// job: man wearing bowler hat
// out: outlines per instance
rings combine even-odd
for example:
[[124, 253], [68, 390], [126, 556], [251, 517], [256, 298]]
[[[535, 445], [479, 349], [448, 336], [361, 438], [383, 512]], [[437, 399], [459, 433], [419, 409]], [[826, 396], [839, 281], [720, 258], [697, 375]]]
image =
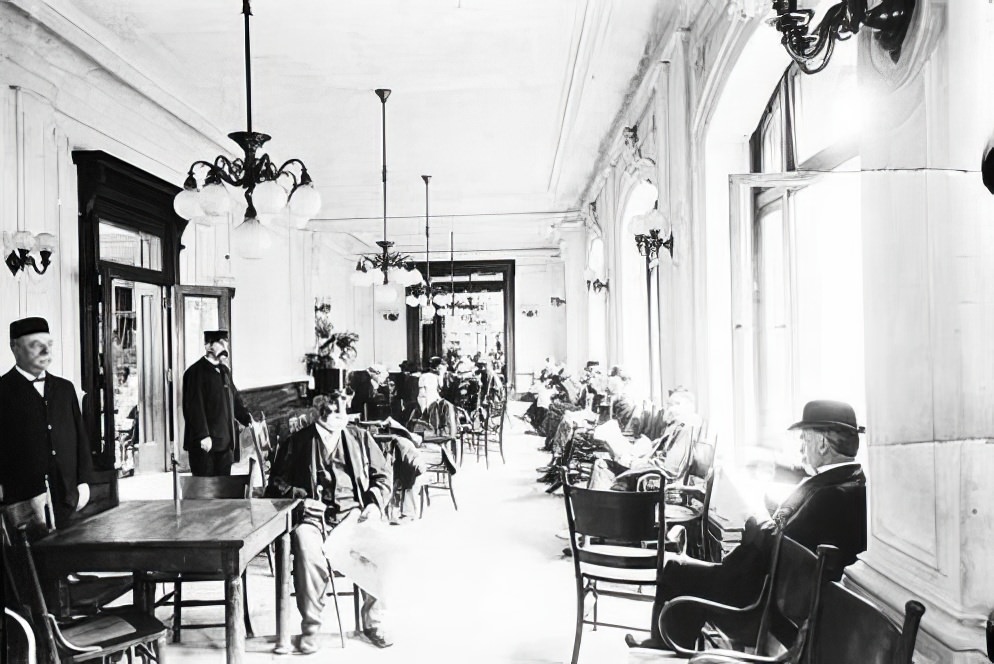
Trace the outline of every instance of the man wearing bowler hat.
[[[652, 638], [639, 643], [630, 635], [626, 636], [627, 645], [665, 649], [657, 619], [665, 603], [677, 596], [690, 595], [730, 605], [746, 606], [757, 599], [770, 563], [774, 538], [780, 532], [814, 552], [821, 543], [838, 547], [840, 554], [829, 574], [836, 580], [841, 577], [843, 568], [857, 560], [857, 554], [866, 549], [866, 481], [860, 465], [855, 460], [863, 427], [857, 425], [854, 410], [848, 403], [818, 399], [804, 406], [802, 419], [788, 428], [800, 432], [801, 452], [809, 477], [803, 480], [772, 515], [763, 519], [751, 517], [746, 521], [741, 544], [720, 563], [708, 563], [680, 556], [667, 560], [657, 584], [652, 614]], [[703, 608], [686, 606], [667, 615], [666, 633], [680, 645], [692, 648], [705, 620], [722, 627], [720, 615], [708, 615]]]
[[62, 527], [72, 512], [84, 508], [89, 499], [89, 484], [92, 468], [91, 452], [75, 388], [71, 382], [47, 372], [52, 359], [53, 342], [47, 321], [39, 316], [13, 321], [9, 328], [10, 347], [15, 359], [15, 366], [0, 378], [0, 484], [3, 504], [25, 503], [24, 521], [43, 523], [46, 491], [50, 492], [53, 526]]
[[243, 426], [249, 426], [250, 417], [232, 380], [230, 368], [224, 363], [229, 356], [227, 330], [204, 331], [205, 355], [186, 370], [183, 379], [184, 448], [189, 454], [191, 472], [196, 476], [229, 476], [232, 463], [239, 461], [239, 447], [235, 424], [236, 419]]

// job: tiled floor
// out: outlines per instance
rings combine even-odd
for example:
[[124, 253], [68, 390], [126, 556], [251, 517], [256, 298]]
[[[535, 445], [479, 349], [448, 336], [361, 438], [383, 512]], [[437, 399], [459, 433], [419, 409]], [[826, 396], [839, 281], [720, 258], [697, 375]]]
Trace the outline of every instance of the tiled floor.
[[[567, 542], [554, 535], [566, 527], [562, 497], [545, 495], [543, 486], [534, 482], [534, 468], [546, 462], [548, 457], [537, 449], [542, 439], [524, 433], [525, 425], [514, 417], [505, 435], [506, 467], [492, 455], [490, 471], [469, 457], [455, 479], [459, 511], [440, 493], [421, 521], [393, 528], [398, 545], [409, 554], [410, 575], [394, 588], [389, 611], [394, 647], [380, 651], [354, 632], [350, 598], [342, 598], [343, 625], [347, 633], [345, 652], [341, 651], [333, 604], [329, 603], [325, 612], [322, 650], [309, 658], [314, 661], [347, 661], [351, 663], [440, 662], [570, 662], [575, 608], [572, 562], [560, 554]], [[274, 584], [264, 560], [257, 559], [249, 570], [248, 595], [256, 637], [248, 640], [246, 663], [285, 662], [302, 654], [274, 656]], [[169, 660], [189, 663], [224, 662], [224, 632], [220, 629], [185, 631], [183, 644], [168, 646]], [[628, 662], [622, 631], [602, 628], [595, 633], [588, 629], [584, 636], [580, 662]], [[122, 481], [122, 499], [172, 496], [168, 474]], [[614, 615], [624, 622], [648, 623], [649, 603], [613, 603], [602, 599], [601, 619]], [[186, 596], [223, 596], [221, 583], [201, 583], [183, 590]], [[223, 621], [222, 607], [193, 609], [184, 617], [205, 622]], [[294, 606], [291, 611], [291, 633], [299, 634], [299, 617]], [[512, 404], [512, 412], [522, 412], [525, 404]], [[168, 609], [159, 618], [168, 619]]]

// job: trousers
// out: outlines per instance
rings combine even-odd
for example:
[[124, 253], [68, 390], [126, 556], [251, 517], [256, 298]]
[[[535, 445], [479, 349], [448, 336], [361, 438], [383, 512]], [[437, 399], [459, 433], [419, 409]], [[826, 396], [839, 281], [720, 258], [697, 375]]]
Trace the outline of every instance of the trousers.
[[[293, 556], [293, 578], [298, 610], [301, 616], [301, 633], [306, 635], [319, 633], [322, 623], [321, 617], [325, 606], [325, 599], [332, 571], [323, 550], [324, 538], [319, 525], [309, 521], [304, 521], [291, 533], [291, 549]], [[386, 610], [383, 601], [363, 591], [363, 602], [360, 615], [365, 629], [374, 632], [382, 629]]]
[[204, 452], [200, 447], [189, 450], [189, 458], [191, 473], [195, 476], [227, 476], [231, 474], [231, 467], [233, 463], [233, 452], [231, 448], [216, 452]]

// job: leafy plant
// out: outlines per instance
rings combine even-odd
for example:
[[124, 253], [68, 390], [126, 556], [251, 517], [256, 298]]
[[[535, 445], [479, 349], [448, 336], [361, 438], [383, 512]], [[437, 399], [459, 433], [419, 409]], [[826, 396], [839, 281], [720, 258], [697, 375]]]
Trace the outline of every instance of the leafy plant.
[[306, 353], [303, 359], [306, 365], [308, 373], [313, 374], [315, 370], [322, 369], [339, 368], [349, 365], [357, 356], [356, 344], [359, 338], [358, 334], [351, 332], [335, 332], [330, 319], [331, 305], [328, 300], [316, 299], [314, 308], [315, 314], [315, 335], [316, 339], [315, 352]]

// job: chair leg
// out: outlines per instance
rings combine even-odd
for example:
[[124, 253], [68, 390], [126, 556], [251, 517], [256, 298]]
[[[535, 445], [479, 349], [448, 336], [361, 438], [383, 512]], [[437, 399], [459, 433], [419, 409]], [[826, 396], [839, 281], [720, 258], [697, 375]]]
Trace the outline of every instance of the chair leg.
[[452, 475], [449, 475], [447, 484], [454, 507], [456, 511], [458, 511], [458, 507], [454, 491], [452, 480]]
[[275, 577], [274, 558], [273, 553], [274, 545], [270, 544], [266, 549], [266, 554], [269, 568], [270, 572], [270, 576]]
[[254, 638], [254, 631], [252, 627], [249, 609], [250, 602], [248, 597], [247, 572], [242, 574], [243, 602], [243, 613], [245, 628], [246, 638]]
[[484, 457], [487, 469], [489, 470], [489, 427], [485, 420], [483, 430], [484, 428]]
[[357, 634], [362, 633], [364, 629], [362, 622], [361, 609], [361, 591], [357, 585], [353, 584], [353, 596], [354, 618]]
[[342, 628], [340, 610], [334, 572], [330, 566], [328, 568], [330, 582], [335, 609], [341, 645], [344, 650], [345, 647], [344, 632]]
[[598, 621], [598, 602], [599, 598], [596, 586], [596, 581], [592, 581], [590, 585], [591, 592], [593, 599], [592, 616], [593, 614], [593, 631], [597, 631]]
[[420, 492], [420, 496], [419, 519], [424, 517], [423, 516], [425, 504], [425, 498], [427, 491], [427, 486], [422, 485]]
[[155, 661], [159, 664], [166, 664], [167, 660], [165, 653], [166, 647], [166, 639], [164, 635], [155, 641], [155, 647], [154, 651], [155, 655]]
[[182, 604], [182, 581], [174, 582], [173, 596], [172, 600], [173, 604], [172, 639], [173, 643], [181, 643], [181, 626]]
[[581, 582], [577, 580], [576, 585], [577, 599], [577, 603], [575, 625], [575, 633], [571, 664], [577, 664], [582, 636], [583, 630], [584, 604], [585, 593]]

